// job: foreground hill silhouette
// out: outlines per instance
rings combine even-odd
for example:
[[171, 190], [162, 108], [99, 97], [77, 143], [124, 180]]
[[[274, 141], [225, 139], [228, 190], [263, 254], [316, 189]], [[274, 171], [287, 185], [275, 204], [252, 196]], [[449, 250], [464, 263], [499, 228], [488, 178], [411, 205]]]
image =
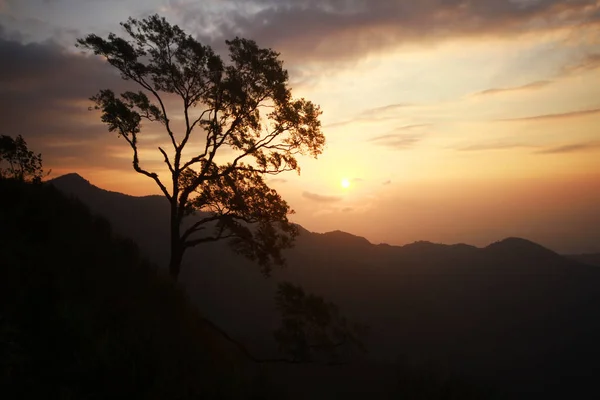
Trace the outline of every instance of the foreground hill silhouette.
[[[272, 280], [262, 279], [255, 265], [231, 253], [223, 243], [196, 248], [187, 255], [180, 280], [191, 298], [207, 316], [246, 343], [255, 353], [268, 354], [275, 350], [269, 333], [277, 325], [272, 300], [277, 280], [290, 280], [315, 293], [322, 293], [339, 305], [349, 317], [366, 323], [371, 327], [370, 362], [385, 366], [399, 359], [406, 366], [424, 365], [486, 385], [508, 398], [594, 398], [600, 394], [595, 381], [599, 371], [600, 338], [600, 269], [557, 254], [525, 239], [509, 238], [482, 248], [465, 245], [441, 245], [422, 241], [404, 246], [373, 245], [365, 239], [341, 232], [317, 234], [302, 229], [295, 248], [286, 253], [289, 267], [275, 272]], [[116, 231], [135, 240], [144, 253], [159, 265], [167, 265], [167, 203], [160, 196], [133, 197], [96, 188], [78, 175], [66, 175], [51, 182], [61, 190], [78, 197], [94, 211], [107, 217], [114, 225]], [[290, 384], [295, 393], [310, 392], [318, 382], [315, 369], [302, 372], [306, 378]], [[379, 380], [369, 380], [363, 368], [350, 379], [357, 387], [368, 382], [371, 386], [399, 385], [378, 372]], [[331, 375], [326, 379], [349, 382], [348, 376], [338, 370], [336, 378]], [[286, 373], [282, 367], [274, 371], [275, 376]]]
[[142, 399], [250, 398], [254, 394], [266, 397], [251, 374], [241, 373], [247, 361], [200, 317], [183, 292], [141, 255], [137, 247], [131, 240], [118, 238], [105, 218], [93, 216], [82, 202], [67, 197], [51, 186], [34, 185], [0, 179], [0, 399], [100, 399], [119, 398]]

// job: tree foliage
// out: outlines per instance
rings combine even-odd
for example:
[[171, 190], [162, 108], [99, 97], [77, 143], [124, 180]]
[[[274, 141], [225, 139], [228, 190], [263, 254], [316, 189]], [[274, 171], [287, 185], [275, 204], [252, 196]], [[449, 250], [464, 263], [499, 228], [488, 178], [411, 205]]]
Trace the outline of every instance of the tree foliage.
[[15, 138], [5, 135], [0, 135], [0, 178], [13, 179], [30, 182], [40, 182], [44, 175], [42, 167], [42, 161], [41, 154], [36, 154], [28, 149], [26, 141], [20, 135]]
[[[135, 92], [129, 91], [117, 96], [112, 90], [102, 90], [92, 98], [103, 122], [129, 144], [133, 153], [133, 168], [156, 183], [171, 205], [171, 252], [170, 271], [173, 276], [178, 277], [183, 254], [186, 249], [202, 243], [230, 238], [235, 249], [260, 263], [267, 274], [272, 265], [282, 263], [281, 250], [290, 246], [297, 232], [286, 217], [292, 210], [276, 191], [267, 186], [263, 177], [289, 171], [300, 172], [297, 155], [319, 156], [326, 140], [321, 131], [319, 107], [306, 99], [293, 99], [288, 82], [288, 75], [276, 51], [259, 47], [254, 41], [237, 37], [227, 42], [229, 61], [224, 61], [210, 46], [204, 45], [157, 14], [142, 20], [131, 19], [121, 24], [126, 34], [124, 38], [112, 33], [105, 39], [93, 34], [78, 40], [78, 45], [101, 56], [121, 73], [123, 79], [135, 82], [142, 90]], [[166, 132], [169, 147], [158, 147], [170, 176], [170, 182], [142, 165], [139, 155], [143, 121], [160, 123]], [[178, 97], [183, 107], [179, 114], [185, 123], [182, 131], [176, 134], [166, 100]], [[191, 157], [184, 158], [184, 150], [191, 140], [201, 144], [201, 150]], [[194, 222], [182, 228], [182, 219], [199, 211], [206, 212]], [[222, 161], [225, 148], [228, 160]]]
[[276, 296], [276, 303], [282, 318], [282, 325], [274, 332], [274, 336], [282, 351], [294, 362], [315, 362], [342, 363], [354, 356], [356, 352], [363, 353], [365, 349], [363, 341], [367, 333], [367, 326], [351, 322], [341, 315], [337, 306], [330, 302], [325, 301], [322, 297], [311, 294], [306, 294], [302, 288], [289, 282], [280, 283]]

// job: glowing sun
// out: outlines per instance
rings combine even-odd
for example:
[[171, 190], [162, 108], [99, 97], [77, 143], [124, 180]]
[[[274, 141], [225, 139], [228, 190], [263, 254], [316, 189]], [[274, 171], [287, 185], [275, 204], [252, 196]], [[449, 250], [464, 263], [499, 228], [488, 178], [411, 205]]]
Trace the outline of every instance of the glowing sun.
[[346, 189], [350, 187], [351, 183], [349, 179], [344, 178], [344, 179], [341, 180], [341, 186]]

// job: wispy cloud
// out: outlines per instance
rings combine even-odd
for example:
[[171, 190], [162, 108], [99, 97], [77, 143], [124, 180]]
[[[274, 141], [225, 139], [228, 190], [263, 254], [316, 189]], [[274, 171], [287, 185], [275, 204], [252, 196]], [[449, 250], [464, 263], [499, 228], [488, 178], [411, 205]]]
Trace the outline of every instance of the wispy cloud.
[[479, 92], [473, 94], [473, 96], [486, 96], [512, 92], [518, 92], [534, 90], [540, 89], [549, 85], [554, 82], [550, 80], [540, 80], [523, 85], [514, 87], [500, 88], [493, 88], [489, 89]]
[[368, 141], [378, 145], [383, 146], [395, 149], [401, 150], [410, 148], [422, 140], [421, 135], [407, 134], [388, 134], [380, 136], [371, 139]]
[[409, 107], [414, 107], [416, 104], [408, 103], [394, 103], [396, 104], [391, 104], [379, 107], [367, 109], [363, 111], [358, 115], [362, 116], [371, 116], [398, 110]]
[[393, 182], [391, 180], [387, 180], [383, 182], [382, 185], [389, 185]]
[[532, 121], [547, 121], [565, 119], [570, 118], [574, 118], [592, 115], [600, 114], [600, 108], [595, 109], [583, 110], [562, 113], [557, 113], [541, 115], [526, 117], [515, 118], [501, 119], [495, 121], [506, 122]]
[[372, 112], [374, 113], [369, 113], [368, 111], [364, 111], [355, 118], [349, 119], [328, 124], [323, 127], [326, 128], [336, 128], [346, 126], [355, 123], [371, 123], [395, 120], [399, 117], [395, 115], [383, 115], [380, 113]]
[[513, 142], [496, 142], [492, 143], [482, 143], [461, 147], [457, 147], [456, 150], [461, 151], [478, 151], [501, 150], [506, 150], [519, 148], [536, 147], [536, 146], [521, 143]]
[[536, 152], [538, 154], [556, 154], [575, 153], [596, 150], [600, 150], [600, 141], [594, 141], [592, 142], [576, 143], [559, 146], [547, 148]]
[[431, 124], [417, 124], [413, 125], [408, 125], [399, 127], [387, 134], [374, 137], [367, 141], [377, 145], [389, 147], [395, 149], [406, 149], [412, 147], [423, 139], [423, 133], [406, 133], [409, 131], [414, 131], [422, 128], [431, 126]]
[[588, 54], [576, 63], [570, 64], [564, 67], [561, 72], [562, 75], [572, 75], [584, 72], [595, 70], [600, 68], [600, 53], [591, 53]]
[[408, 125], [396, 128], [395, 131], [399, 131], [414, 130], [420, 128], [429, 127], [433, 125], [431, 124], [415, 124], [411, 125]]
[[342, 198], [338, 196], [330, 196], [318, 194], [306, 191], [302, 192], [302, 196], [306, 198], [317, 202], [326, 203], [331, 203], [338, 202], [342, 200]]
[[273, 183], [285, 183], [289, 182], [285, 179], [281, 178], [275, 178], [268, 180]]

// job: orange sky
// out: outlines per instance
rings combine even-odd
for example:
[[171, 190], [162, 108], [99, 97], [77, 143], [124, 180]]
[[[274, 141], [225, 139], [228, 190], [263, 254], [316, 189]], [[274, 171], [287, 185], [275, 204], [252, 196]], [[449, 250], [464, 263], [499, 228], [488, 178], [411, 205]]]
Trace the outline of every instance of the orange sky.
[[[101, 12], [88, 2], [27, 0], [0, 0], [0, 56], [9, 63], [1, 67], [0, 89], [12, 96], [0, 108], [7, 134], [23, 134], [32, 148], [43, 152], [46, 166], [53, 169], [53, 176], [76, 171], [99, 187], [136, 195], [158, 193], [151, 180], [131, 172], [131, 158], [126, 144], [107, 132], [94, 113], [87, 112], [87, 98], [102, 88], [123, 85], [100, 61], [81, 55], [73, 48], [74, 38], [89, 32], [105, 34], [127, 15], [138, 17], [157, 11], [189, 31], [215, 43], [239, 33], [280, 51], [290, 74], [294, 93], [321, 105], [324, 112], [322, 120], [328, 144], [319, 160], [301, 159], [302, 175], [288, 174], [271, 182], [297, 212], [293, 220], [314, 231], [345, 230], [377, 242], [400, 244], [417, 240], [484, 245], [507, 236], [523, 236], [561, 252], [600, 251], [600, 1], [475, 1], [468, 3], [433, 1], [348, 2], [330, 0], [321, 2], [286, 0], [287, 9], [267, 0], [240, 2], [124, 1]], [[161, 137], [159, 128], [147, 127], [145, 165], [160, 169], [160, 154], [154, 149]], [[349, 179], [350, 187], [342, 188], [341, 179]], [[226, 21], [235, 21], [238, 33]]]

